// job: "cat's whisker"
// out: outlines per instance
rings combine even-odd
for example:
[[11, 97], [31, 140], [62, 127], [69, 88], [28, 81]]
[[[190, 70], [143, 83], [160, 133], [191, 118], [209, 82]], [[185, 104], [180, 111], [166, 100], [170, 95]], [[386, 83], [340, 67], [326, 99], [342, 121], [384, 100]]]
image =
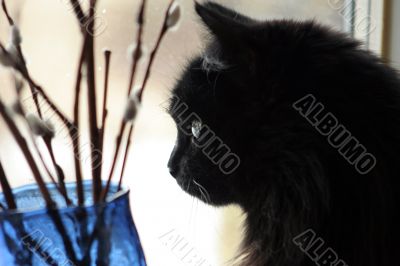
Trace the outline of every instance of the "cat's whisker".
[[191, 221], [193, 221], [193, 223], [190, 223], [188, 228], [189, 232], [196, 232], [196, 221], [197, 215], [198, 199], [196, 197], [192, 196], [192, 208], [191, 217]]
[[194, 207], [194, 203], [195, 197], [191, 196], [192, 197], [192, 201], [190, 210], [189, 215], [189, 225], [191, 224], [192, 220]]
[[190, 188], [191, 182], [192, 184], [193, 179], [190, 179], [187, 186], [186, 191], [188, 192]]
[[201, 191], [203, 190], [199, 188], [200, 194], [201, 194], [201, 198], [204, 202], [208, 203], [205, 195], [203, 191]]
[[199, 187], [200, 193], [201, 191], [202, 198], [204, 201], [204, 202], [208, 204], [209, 202], [207, 196], [206, 197], [205, 193], [203, 189]]
[[[192, 199], [192, 202], [190, 211], [189, 216], [189, 224], [190, 224], [192, 220], [193, 213], [194, 199], [196, 199], [192, 196], [191, 195]], [[188, 192], [190, 188], [191, 182], [192, 182], [190, 178], [190, 181], [188, 182], [188, 186], [186, 190]]]
[[205, 201], [208, 203], [212, 202], [211, 201], [210, 195], [209, 194], [207, 190], [200, 184], [194, 180], [193, 179], [193, 183], [197, 185], [199, 188], [199, 189], [201, 192], [206, 197]]
[[199, 204], [199, 200], [200, 199], [196, 198], [196, 205], [195, 214], [194, 221], [194, 225], [193, 229], [194, 227], [194, 232], [198, 231], [196, 229], [197, 225], [196, 221], [197, 223], [198, 209]]
[[200, 199], [206, 201], [204, 202], [208, 203], [205, 196], [203, 191], [201, 187], [194, 181], [193, 181], [197, 186], [200, 193]]

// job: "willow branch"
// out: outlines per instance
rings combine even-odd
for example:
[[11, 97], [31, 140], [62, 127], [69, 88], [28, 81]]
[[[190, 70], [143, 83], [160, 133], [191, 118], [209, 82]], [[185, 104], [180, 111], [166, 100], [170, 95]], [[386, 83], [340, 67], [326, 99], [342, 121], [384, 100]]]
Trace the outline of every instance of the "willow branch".
[[[169, 12], [174, 2], [173, 0], [171, 0], [171, 1], [165, 14], [165, 17], [163, 25], [155, 46], [152, 52], [151, 53], [145, 76], [141, 87], [139, 92], [138, 93], [139, 102], [141, 102], [142, 101], [143, 93], [145, 89], [147, 86], [148, 81], [150, 77], [152, 67], [158, 51], [161, 45], [163, 39], [168, 30], [167, 21], [169, 14]], [[133, 132], [134, 125], [132, 124], [128, 134], [125, 150], [123, 166], [121, 170], [119, 185], [119, 190], [121, 186], [124, 174], [126, 161], [128, 157], [129, 146], [131, 145], [131, 140]]]
[[80, 138], [79, 134], [80, 122], [79, 116], [80, 112], [80, 107], [79, 109], [81, 90], [82, 72], [83, 64], [84, 66], [86, 52], [88, 48], [87, 35], [86, 33], [84, 40], [79, 61], [76, 81], [75, 86], [74, 114], [74, 134], [73, 132], [74, 137], [72, 138], [73, 144], [74, 161], [75, 169], [75, 173], [77, 185], [76, 190], [77, 188], [78, 205], [81, 206], [83, 205], [85, 200], [84, 195], [82, 179], [83, 180], [81, 168], [80, 143]]
[[[131, 69], [129, 82], [128, 86], [127, 95], [129, 97], [131, 93], [139, 60], [141, 55], [142, 44], [144, 25], [144, 15], [146, 4], [146, 0], [142, 0], [140, 9], [137, 20], [138, 26], [137, 38], [136, 45], [136, 49], [133, 55], [132, 65]], [[119, 132], [116, 139], [116, 145], [114, 154], [111, 169], [107, 181], [105, 189], [102, 191], [101, 200], [105, 200], [107, 195], [115, 169], [122, 141], [122, 139], [126, 126], [126, 122], [123, 120], [121, 123]]]
[[[29, 82], [28, 83], [31, 93], [36, 109], [37, 112], [40, 118], [43, 119], [43, 116], [39, 102], [38, 95], [34, 86], [35, 85]], [[29, 75], [29, 72], [26, 66], [26, 62], [20, 46], [18, 46], [17, 48], [16, 46], [21, 62], [22, 62], [21, 67], [21, 69]]]
[[[54, 112], [59, 119], [64, 125], [68, 130], [70, 137], [73, 142], [75, 142], [76, 128], [75, 126], [52, 101], [41, 87], [35, 83], [27, 71], [26, 72], [22, 66], [16, 62], [14, 62], [15, 66], [15, 68], [23, 77], [28, 83], [32, 85], [35, 89]], [[7, 51], [1, 43], [0, 44], [0, 48], [4, 54], [9, 55]]]
[[2, 0], [2, 5], [3, 11], [7, 19], [9, 24], [12, 25], [14, 25], [14, 21], [13, 20], [9, 14], [6, 4], [5, 0]]
[[62, 195], [64, 196], [68, 205], [71, 205], [72, 203], [68, 196], [66, 187], [65, 182], [65, 175], [63, 170], [56, 160], [52, 143], [52, 139], [44, 137], [43, 139], [50, 156], [53, 165], [55, 169], [56, 173], [58, 179], [57, 179], [59, 186], [58, 186]]
[[56, 206], [52, 199], [39, 170], [31, 153], [25, 139], [20, 132], [17, 127], [13, 120], [11, 119], [7, 113], [6, 108], [0, 99], [0, 113], [10, 130], [13, 136], [20, 148], [31, 170], [37, 184], [45, 201], [48, 208], [53, 208]]
[[59, 185], [58, 184], [50, 171], [47, 166], [34, 137], [31, 132], [30, 135], [31, 141], [36, 152], [40, 159], [41, 163], [50, 179], [56, 188], [64, 198], [67, 204], [68, 205], [72, 205], [72, 201], [69, 198], [66, 190], [64, 186], [64, 189]]
[[171, 0], [167, 10], [165, 14], [165, 17], [161, 31], [159, 35], [155, 46], [152, 52], [151, 51], [149, 62], [146, 71], [144, 79], [142, 85], [138, 94], [138, 97], [140, 102], [142, 101], [143, 93], [147, 85], [156, 56], [162, 42], [162, 41], [166, 34], [168, 30], [167, 22], [169, 14], [169, 12], [175, 0]]
[[14, 122], [9, 116], [3, 103], [0, 98], [0, 113], [4, 120], [8, 126], [13, 136], [20, 148], [31, 170], [36, 182], [43, 197], [46, 203], [48, 210], [50, 216], [55, 224], [57, 229], [60, 234], [65, 246], [67, 252], [70, 259], [75, 263], [76, 259], [72, 246], [70, 242], [66, 233], [65, 228], [60, 218], [57, 210], [53, 210], [57, 207], [55, 203], [51, 198], [50, 194], [42, 177], [34, 159], [30, 151], [27, 143], [25, 139], [20, 132]]
[[136, 45], [136, 49], [133, 55], [132, 67], [131, 70], [129, 83], [128, 88], [128, 98], [131, 93], [135, 79], [136, 70], [141, 56], [142, 43], [144, 27], [144, 15], [146, 4], [146, 0], [143, 0], [141, 4], [141, 5], [137, 20], [138, 26], [137, 38]]
[[[51, 161], [56, 172], [58, 179], [59, 187], [62, 191], [61, 194], [65, 197], [68, 204], [72, 204], [68, 197], [66, 188], [65, 183], [65, 175], [63, 170], [61, 166], [57, 163], [54, 151], [52, 144], [52, 139], [44, 137], [42, 139], [46, 147], [51, 159]], [[31, 91], [32, 95], [39, 117], [43, 120], [43, 115], [40, 107], [39, 102], [36, 91], [37, 91], [34, 82], [28, 81]], [[22, 64], [21, 67], [24, 72], [29, 76], [29, 74], [22, 51], [20, 46], [17, 47]], [[43, 160], [43, 164], [44, 164], [48, 173], [50, 173], [47, 168]], [[54, 180], [51, 175], [49, 176]]]
[[0, 184], [2, 188], [5, 199], [9, 210], [13, 210], [17, 209], [17, 205], [16, 205], [15, 201], [10, 184], [9, 183], [5, 172], [1, 163], [0, 161]]
[[[64, 198], [67, 204], [67, 205], [71, 205], [72, 203], [67, 194], [65, 187], [63, 188], [58, 185], [55, 179], [47, 166], [38, 146], [35, 137], [31, 131], [30, 125], [29, 124], [26, 118], [26, 113], [20, 101], [20, 93], [16, 92], [18, 93], [18, 103], [20, 106], [20, 110], [22, 117], [23, 117], [26, 124], [31, 141], [36, 152], [44, 168], [50, 179], [55, 186], [56, 188]], [[51, 138], [49, 137], [45, 137], [45, 136], [42, 138], [47, 138], [49, 139], [49, 143], [51, 143]], [[57, 167], [55, 170], [58, 171]], [[59, 174], [61, 173], [56, 173]]]
[[121, 146], [123, 134], [127, 125], [125, 121], [123, 123], [122, 121], [120, 128], [119, 133], [116, 140], [116, 145], [114, 155], [110, 172], [109, 176], [107, 180], [106, 186], [102, 191], [101, 196], [101, 200], [105, 200], [107, 196], [109, 188], [111, 184], [112, 177], [114, 172], [118, 157]]
[[[29, 85], [31, 92], [35, 105], [37, 112], [40, 118], [43, 118], [37, 95], [35, 90], [31, 83], [29, 83]], [[14, 26], [15, 25], [14, 21], [10, 15], [9, 14], [7, 6], [5, 0], [2, 0], [2, 8], [5, 15], [8, 21], [10, 26]], [[18, 44], [15, 48], [17, 49], [21, 62], [22, 62], [21, 67], [24, 71], [28, 73], [28, 70], [26, 66], [26, 62], [22, 52], [21, 46]]]
[[[61, 234], [67, 253], [71, 259], [75, 264], [76, 258], [72, 246], [65, 232], [65, 230], [58, 213], [49, 210], [56, 207], [56, 205], [52, 200], [49, 192], [31, 153], [25, 139], [19, 131], [14, 122], [8, 115], [3, 104], [0, 99], [0, 110], [1, 114], [21, 149], [30, 167], [34, 177], [48, 208], [52, 218], [58, 230]], [[35, 86], [35, 84], [30, 77], [20, 45], [16, 46], [22, 64], [19, 62], [14, 62], [16, 68], [24, 77], [28, 81], [35, 104], [40, 118], [42, 118], [42, 114], [39, 105], [35, 88], [39, 90], [46, 101], [57, 114], [66, 125], [68, 124], [66, 117], [62, 114], [50, 100], [44, 92], [39, 86]], [[5, 0], [2, 0], [2, 6], [10, 25], [14, 25], [14, 22], [8, 13]], [[50, 143], [45, 139], [42, 140], [46, 143], [50, 153], [53, 153]], [[62, 169], [55, 163], [56, 172], [63, 175]], [[5, 52], [4, 47], [0, 42], [0, 48], [4, 54]]]
[[111, 51], [107, 50], [104, 51], [105, 63], [105, 76], [104, 83], [103, 98], [102, 115], [102, 119], [100, 133], [100, 153], [102, 153], [103, 152], [106, 123], [106, 119], [108, 114], [107, 104], [108, 98], [108, 93], [109, 79], [110, 67], [111, 55], [112, 55]]
[[125, 170], [127, 161], [128, 161], [129, 151], [131, 144], [131, 138], [128, 136], [131, 136], [133, 132], [134, 127], [133, 123], [130, 127], [128, 135], [127, 146], [126, 144], [124, 155], [122, 167], [120, 175], [118, 187], [118, 191], [121, 190], [122, 186], [122, 183]]
[[[55, 170], [58, 178], [59, 183], [64, 192], [63, 194], [68, 195], [66, 190], [64, 181], [65, 175], [63, 170], [61, 166], [57, 163], [51, 141], [51, 139], [47, 138], [43, 138], [43, 142], [44, 142], [52, 161]], [[38, 114], [41, 119], [43, 119], [43, 116], [36, 91], [34, 84], [32, 82], [28, 82], [33, 100]], [[21, 70], [29, 76], [29, 72], [27, 67], [25, 58], [23, 54], [21, 46], [18, 44], [16, 47], [21, 62], [20, 66]], [[2, 5], [3, 11], [7, 18], [10, 26], [16, 25], [9, 14], [5, 0], [2, 0]]]
[[[158, 37], [156, 45], [151, 54], [142, 86], [138, 94], [139, 102], [141, 102], [143, 93], [148, 81], [155, 57], [163, 39], [168, 30], [167, 22], [170, 9], [175, 0], [171, 0], [166, 11], [162, 28], [160, 33]], [[119, 134], [117, 138], [117, 143], [115, 151], [112, 165], [109, 177], [105, 188], [102, 193], [102, 199], [105, 200], [111, 183], [112, 178], [115, 168], [119, 153], [123, 135], [126, 126], [126, 122], [124, 120], [121, 125]], [[139, 27], [139, 34], [143, 25], [143, 18], [144, 17], [140, 18], [144, 11], [145, 3], [142, 2], [141, 10], [139, 14], [138, 23], [142, 22]], [[126, 145], [130, 145], [132, 135], [133, 131], [133, 125], [130, 127], [132, 128], [129, 132]], [[136, 71], [137, 61], [133, 63], [133, 70], [131, 75], [134, 75]], [[140, 48], [139, 45], [134, 53], [140, 53]], [[130, 83], [130, 86], [128, 91], [129, 93], [132, 87]], [[138, 38], [141, 38], [142, 35], [138, 34]], [[132, 84], [135, 78], [131, 78]], [[137, 43], [141, 43], [140, 39]], [[128, 157], [124, 154], [124, 158]], [[135, 56], [138, 58], [138, 55]], [[123, 175], [123, 172], [120, 174]], [[127, 150], [125, 147], [125, 151]]]
[[79, 4], [79, 0], [70, 0], [70, 2], [73, 8], [75, 15], [81, 26], [82, 29], [82, 25], [87, 21], [87, 18], [84, 12], [80, 3]]
[[[87, 78], [88, 96], [89, 122], [91, 146], [91, 166], [93, 185], [93, 196], [94, 202], [98, 202], [100, 199], [100, 194], [102, 189], [101, 178], [101, 165], [100, 168], [97, 164], [96, 151], [99, 151], [100, 145], [100, 133], [97, 122], [96, 90], [95, 73], [94, 39], [94, 27], [95, 19], [87, 25], [88, 35], [87, 33], [88, 49], [86, 55]], [[90, 2], [90, 8], [89, 17], [94, 18], [94, 16], [96, 1], [92, 0]], [[102, 153], [98, 155], [102, 157]], [[100, 157], [100, 162], [102, 160]]]

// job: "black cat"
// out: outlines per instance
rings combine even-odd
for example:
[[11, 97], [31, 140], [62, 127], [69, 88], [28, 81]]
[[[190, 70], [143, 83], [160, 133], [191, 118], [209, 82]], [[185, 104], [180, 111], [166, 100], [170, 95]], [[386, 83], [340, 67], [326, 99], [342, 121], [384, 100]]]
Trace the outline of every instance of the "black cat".
[[399, 200], [400, 154], [400, 80], [398, 74], [373, 54], [362, 49], [356, 40], [312, 22], [298, 22], [287, 20], [259, 22], [243, 16], [216, 4], [195, 5], [197, 12], [210, 31], [210, 42], [204, 54], [192, 60], [174, 89], [169, 111], [178, 125], [177, 141], [169, 163], [170, 172], [185, 191], [215, 206], [239, 204], [247, 215], [245, 237], [241, 254], [237, 258], [237, 265], [265, 266], [333, 265], [342, 266], [389, 266], [400, 265]]

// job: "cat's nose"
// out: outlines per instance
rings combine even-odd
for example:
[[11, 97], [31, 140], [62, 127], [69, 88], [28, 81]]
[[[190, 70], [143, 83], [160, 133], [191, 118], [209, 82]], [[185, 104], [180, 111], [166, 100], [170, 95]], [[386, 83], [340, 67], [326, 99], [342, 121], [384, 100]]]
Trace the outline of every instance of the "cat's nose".
[[168, 163], [168, 168], [171, 175], [172, 175], [175, 179], [179, 171], [179, 166], [173, 158], [174, 158], [172, 155]]
[[168, 169], [169, 167], [169, 171], [172, 177], [176, 178], [177, 175], [179, 171], [178, 167], [170, 167], [169, 165]]
[[168, 162], [168, 168], [171, 175], [175, 178], [176, 178], [179, 172], [179, 160], [177, 154], [178, 149], [176, 144], [171, 154], [170, 158]]

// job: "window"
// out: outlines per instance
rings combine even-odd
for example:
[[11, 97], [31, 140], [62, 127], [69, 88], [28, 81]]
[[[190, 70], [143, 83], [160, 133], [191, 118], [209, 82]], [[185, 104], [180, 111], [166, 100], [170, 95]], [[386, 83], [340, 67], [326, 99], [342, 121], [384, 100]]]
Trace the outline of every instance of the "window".
[[[148, 260], [149, 266], [185, 265], [180, 253], [164, 243], [164, 237], [168, 234], [182, 238], [194, 251], [197, 256], [205, 259], [204, 265], [221, 265], [233, 258], [240, 241], [240, 211], [236, 208], [232, 207], [221, 210], [215, 210], [193, 199], [182, 192], [168, 172], [166, 165], [174, 143], [175, 128], [163, 109], [170, 89], [186, 61], [202, 47], [201, 27], [193, 9], [193, 1], [179, 0], [184, 9], [184, 16], [179, 30], [168, 35], [156, 61], [149, 88], [146, 92], [144, 108], [138, 121], [132, 155], [127, 170], [126, 182], [132, 189], [132, 200], [133, 212]], [[64, 110], [72, 110], [75, 71], [78, 60], [80, 40], [79, 29], [66, 0], [35, 0], [31, 1], [15, 0], [8, 0], [11, 12], [17, 19], [24, 37], [23, 48], [27, 57], [32, 75], [46, 90], [54, 101]], [[218, 2], [258, 19], [288, 18], [301, 20], [310, 18], [339, 30], [345, 31], [364, 42], [367, 48], [378, 53], [382, 52], [384, 0], [218, 0]], [[108, 47], [113, 51], [110, 87], [111, 87], [110, 104], [115, 107], [109, 114], [108, 118], [110, 131], [106, 140], [106, 153], [111, 153], [122, 112], [125, 92], [127, 82], [129, 61], [126, 55], [127, 47], [134, 41], [135, 28], [135, 16], [139, 1], [124, 0], [99, 1], [98, 14], [108, 23], [104, 33], [97, 37], [97, 54], [98, 72], [102, 73], [102, 48]], [[0, 155], [9, 172], [15, 176], [12, 185], [16, 186], [31, 182], [29, 171], [24, 169], [22, 156], [18, 153], [4, 124], [0, 120]], [[148, 0], [146, 19], [145, 43], [149, 50], [154, 44], [167, 0]], [[59, 162], [66, 170], [67, 177], [74, 176], [69, 147], [65, 144], [65, 140], [58, 138], [55, 144]], [[0, 95], [6, 99], [12, 99], [8, 72], [0, 68]], [[4, 16], [0, 15], [0, 39], [6, 43], [8, 32]], [[110, 155], [105, 163], [105, 170], [110, 166]], [[82, 143], [88, 143], [87, 136], [83, 136]]]
[[357, 0], [353, 6], [353, 10], [352, 12], [354, 16], [353, 33], [355, 38], [362, 40], [365, 44], [366, 48], [371, 50], [380, 54], [382, 51], [383, 25], [384, 6], [384, 2], [381, 0]]

